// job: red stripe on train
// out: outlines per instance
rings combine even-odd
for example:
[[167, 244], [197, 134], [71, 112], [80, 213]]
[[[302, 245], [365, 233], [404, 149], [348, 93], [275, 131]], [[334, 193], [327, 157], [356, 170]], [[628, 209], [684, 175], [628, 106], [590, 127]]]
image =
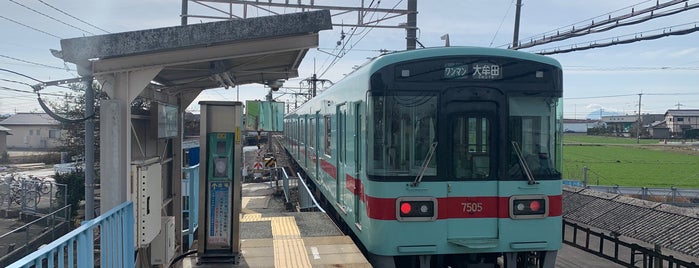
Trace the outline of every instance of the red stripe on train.
[[329, 175], [334, 179], [337, 179], [337, 168], [333, 165], [324, 159], [321, 158], [321, 160], [320, 165], [322, 170]]
[[[437, 198], [438, 215], [438, 219], [465, 218], [509, 218], [509, 197], [479, 196], [481, 197], [447, 197]], [[352, 193], [358, 196], [362, 202], [366, 203], [367, 214], [369, 218], [380, 220], [396, 220], [396, 198], [382, 198], [365, 195], [361, 180], [346, 174], [345, 187]], [[556, 195], [554, 196], [549, 196], [549, 216], [562, 216], [562, 195]], [[337, 171], [336, 167], [321, 157], [321, 169], [334, 179], [337, 179]]]
[[[451, 197], [437, 198], [438, 219], [471, 218], [509, 218], [509, 197]], [[396, 198], [382, 198], [369, 196], [365, 196], [366, 200], [366, 208], [368, 217], [377, 220], [396, 220]], [[558, 216], [562, 215], [562, 195], [549, 196], [549, 216]]]

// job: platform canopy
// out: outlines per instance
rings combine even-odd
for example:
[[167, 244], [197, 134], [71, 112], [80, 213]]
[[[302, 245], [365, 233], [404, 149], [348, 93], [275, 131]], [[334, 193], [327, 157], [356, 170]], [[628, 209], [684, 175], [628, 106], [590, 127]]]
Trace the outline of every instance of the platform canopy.
[[[160, 137], [152, 128], [162, 123], [159, 116], [139, 117], [132, 115], [131, 105], [138, 96], [160, 105], [157, 109], [151, 109], [151, 115], [160, 115], [161, 105], [176, 106], [180, 116], [202, 90], [246, 84], [257, 83], [272, 85], [280, 79], [298, 77], [298, 68], [308, 49], [319, 46], [319, 31], [333, 28], [329, 10], [316, 11], [222, 21], [67, 39], [61, 40], [61, 51], [51, 51], [55, 56], [77, 65], [80, 76], [92, 76], [100, 82], [102, 89], [110, 98], [100, 103], [100, 181], [102, 189], [111, 189], [101, 193], [101, 209], [106, 211], [130, 199], [132, 182], [130, 165], [156, 157], [172, 169], [167, 178], [173, 181], [171, 191], [175, 196], [182, 190], [178, 183], [181, 175], [182, 120], [178, 120], [178, 137]], [[171, 140], [172, 149], [167, 151], [167, 143], [162, 140]], [[179, 206], [179, 202], [174, 202], [173, 208]], [[176, 224], [177, 233], [182, 229]], [[170, 215], [182, 215], [176, 211]]]
[[62, 60], [77, 64], [81, 75], [93, 75], [98, 77], [104, 74], [150, 68], [160, 69], [152, 80], [152, 85], [159, 86], [169, 91], [181, 89], [206, 89], [254, 83], [266, 84], [272, 81], [297, 77], [299, 64], [309, 48], [318, 46], [318, 31], [332, 28], [329, 10], [318, 11], [187, 25], [68, 39], [61, 40], [62, 51], [58, 53]]

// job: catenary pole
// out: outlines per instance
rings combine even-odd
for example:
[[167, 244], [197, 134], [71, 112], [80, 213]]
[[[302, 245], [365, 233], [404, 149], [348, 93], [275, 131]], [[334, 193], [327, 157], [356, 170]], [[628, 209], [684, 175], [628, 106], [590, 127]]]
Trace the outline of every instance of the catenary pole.
[[518, 47], [519, 31], [520, 18], [521, 8], [522, 5], [521, 0], [517, 0], [516, 7], [514, 30], [513, 37], [512, 48]]
[[84, 157], [85, 161], [85, 167], [84, 171], [85, 177], [85, 220], [90, 220], [94, 218], [94, 178], [95, 174], [94, 169], [95, 157], [94, 138], [94, 103], [95, 99], [93, 87], [92, 86], [93, 78], [89, 77], [86, 82], [85, 105], [85, 118], [89, 118], [85, 122], [85, 136], [84, 149], [85, 153]]

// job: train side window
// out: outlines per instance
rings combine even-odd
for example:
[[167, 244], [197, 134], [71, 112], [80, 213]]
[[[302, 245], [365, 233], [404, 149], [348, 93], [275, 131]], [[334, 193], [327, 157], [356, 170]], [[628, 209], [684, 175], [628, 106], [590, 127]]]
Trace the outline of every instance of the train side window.
[[327, 116], [324, 116], [324, 145], [324, 151], [326, 155], [331, 156], [332, 152], [331, 143], [332, 145], [331, 138], [331, 116], [329, 115], [325, 115]]

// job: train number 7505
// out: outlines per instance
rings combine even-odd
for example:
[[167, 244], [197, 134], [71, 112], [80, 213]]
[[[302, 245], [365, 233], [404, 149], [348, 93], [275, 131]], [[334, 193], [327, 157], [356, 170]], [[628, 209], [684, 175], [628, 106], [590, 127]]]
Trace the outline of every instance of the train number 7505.
[[479, 202], [469, 202], [467, 203], [461, 203], [463, 207], [463, 212], [472, 213], [480, 212], [483, 211], [483, 204]]

